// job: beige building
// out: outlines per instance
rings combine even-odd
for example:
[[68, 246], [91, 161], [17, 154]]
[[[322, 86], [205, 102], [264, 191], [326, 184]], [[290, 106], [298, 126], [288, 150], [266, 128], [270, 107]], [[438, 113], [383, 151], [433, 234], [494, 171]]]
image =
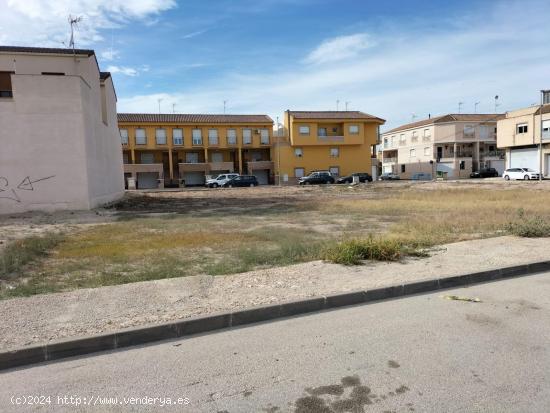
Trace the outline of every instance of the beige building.
[[383, 133], [381, 142], [382, 156], [382, 173], [394, 173], [405, 179], [410, 178], [417, 173], [427, 173], [433, 176], [445, 174], [448, 178], [468, 178], [471, 172], [486, 167], [496, 168], [501, 174], [504, 169], [504, 152], [497, 149], [496, 136], [497, 120], [503, 115], [487, 114], [448, 114], [403, 125]]
[[110, 73], [100, 72], [93, 50], [79, 50], [0, 46], [0, 161], [0, 213], [10, 213], [31, 210], [88, 209], [120, 197], [123, 193], [122, 157], [120, 151], [116, 112], [116, 97]]
[[530, 168], [537, 171], [541, 170], [540, 163], [542, 159], [542, 174], [547, 177], [550, 176], [550, 104], [545, 104], [542, 108], [542, 158], [539, 148], [541, 141], [541, 106], [535, 106], [508, 112], [498, 122], [497, 146], [506, 151], [506, 168]]

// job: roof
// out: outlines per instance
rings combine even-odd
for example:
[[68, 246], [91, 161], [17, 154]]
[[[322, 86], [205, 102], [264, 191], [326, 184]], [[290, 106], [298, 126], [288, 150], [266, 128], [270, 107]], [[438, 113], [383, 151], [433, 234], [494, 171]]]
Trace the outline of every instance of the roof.
[[402, 125], [398, 127], [382, 133], [384, 134], [393, 133], [395, 132], [426, 126], [438, 123], [457, 122], [473, 122], [477, 123], [490, 122], [495, 122], [505, 116], [502, 114], [448, 114], [446, 115], [438, 116]]
[[[550, 113], [550, 104], [544, 104], [542, 107], [542, 114]], [[540, 105], [536, 112], [537, 115], [541, 114], [541, 110]]]
[[45, 54], [61, 54], [74, 55], [72, 54], [91, 56], [96, 53], [92, 50], [84, 49], [75, 49], [75, 50], [68, 48], [45, 48], [37, 47], [15, 46], [0, 46], [0, 52], [17, 53]]
[[111, 73], [109, 72], [100, 72], [100, 80], [104, 80], [110, 77], [111, 77]]
[[344, 120], [348, 119], [363, 120], [374, 120], [378, 121], [385, 122], [385, 120], [380, 118], [363, 112], [357, 111], [291, 111], [286, 111], [296, 119], [340, 119]]
[[212, 114], [151, 114], [129, 113], [118, 113], [118, 122], [151, 123], [208, 123], [231, 124], [241, 123], [245, 124], [256, 123], [273, 123], [273, 121], [268, 115], [256, 115]]

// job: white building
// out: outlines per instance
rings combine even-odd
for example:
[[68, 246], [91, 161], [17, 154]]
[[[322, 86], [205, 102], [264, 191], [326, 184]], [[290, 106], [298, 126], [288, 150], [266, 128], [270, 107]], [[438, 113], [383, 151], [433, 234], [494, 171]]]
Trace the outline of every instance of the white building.
[[504, 152], [497, 150], [496, 139], [497, 120], [503, 115], [487, 114], [448, 114], [403, 125], [383, 133], [381, 137], [382, 153], [382, 173], [389, 172], [397, 174], [402, 178], [409, 178], [416, 173], [445, 174], [449, 178], [468, 178], [471, 172], [487, 167], [494, 167], [502, 174], [505, 165]]
[[0, 46], [0, 154], [0, 213], [10, 213], [31, 210], [88, 209], [119, 198], [124, 192], [122, 157], [120, 151], [120, 139], [117, 123], [115, 90], [109, 73], [100, 72], [94, 52], [90, 50], [55, 49]]

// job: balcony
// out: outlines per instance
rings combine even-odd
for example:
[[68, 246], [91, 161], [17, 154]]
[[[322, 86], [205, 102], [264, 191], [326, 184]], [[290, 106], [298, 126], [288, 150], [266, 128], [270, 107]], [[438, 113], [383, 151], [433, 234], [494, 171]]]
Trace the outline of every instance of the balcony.
[[386, 157], [388, 158], [383, 158], [382, 162], [383, 164], [388, 163], [397, 163], [397, 157]]
[[123, 164], [124, 173], [130, 173], [134, 174], [140, 172], [158, 172], [161, 177], [163, 174], [163, 163], [154, 163], [150, 164]]
[[209, 162], [208, 165], [208, 170], [211, 171], [224, 171], [233, 172], [234, 170], [234, 163], [232, 162]]
[[180, 172], [206, 172], [208, 169], [208, 164], [203, 162], [199, 163], [178, 163], [178, 168]]
[[317, 141], [321, 143], [343, 142], [344, 142], [344, 136], [328, 135], [320, 135], [318, 136], [317, 137]]
[[258, 170], [273, 169], [274, 165], [272, 161], [264, 160], [266, 161], [248, 161], [247, 166], [250, 171], [253, 170]]
[[485, 159], [490, 158], [492, 158], [496, 160], [500, 160], [505, 159], [505, 151], [499, 150], [495, 151], [490, 151], [479, 154]]

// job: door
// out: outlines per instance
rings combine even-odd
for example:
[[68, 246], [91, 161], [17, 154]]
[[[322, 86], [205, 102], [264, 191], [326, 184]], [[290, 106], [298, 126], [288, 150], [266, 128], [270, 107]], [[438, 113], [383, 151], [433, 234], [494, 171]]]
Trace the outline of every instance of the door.
[[183, 174], [183, 178], [186, 186], [203, 185], [205, 184], [205, 176], [203, 172], [186, 172]]
[[189, 152], [185, 154], [186, 157], [185, 162], [188, 163], [199, 163], [199, 154], [196, 152]]
[[549, 176], [550, 174], [550, 155], [546, 154], [548, 155], [545, 155], [545, 163], [544, 176]]
[[524, 148], [522, 149], [510, 149], [510, 163], [509, 168], [529, 168], [539, 172], [539, 165], [538, 148]]
[[158, 172], [137, 172], [137, 189], [149, 189], [158, 188]]
[[154, 162], [154, 154], [152, 153], [141, 153], [140, 158], [142, 164], [153, 164]]
[[442, 158], [443, 156], [443, 147], [439, 146], [437, 148], [437, 158], [438, 160]]
[[269, 170], [254, 170], [253, 173], [254, 177], [255, 175], [259, 184], [260, 185], [267, 185], [269, 182]]
[[212, 162], [216, 163], [220, 163], [223, 162], [223, 153], [217, 152], [215, 152], [211, 154], [211, 156]]

